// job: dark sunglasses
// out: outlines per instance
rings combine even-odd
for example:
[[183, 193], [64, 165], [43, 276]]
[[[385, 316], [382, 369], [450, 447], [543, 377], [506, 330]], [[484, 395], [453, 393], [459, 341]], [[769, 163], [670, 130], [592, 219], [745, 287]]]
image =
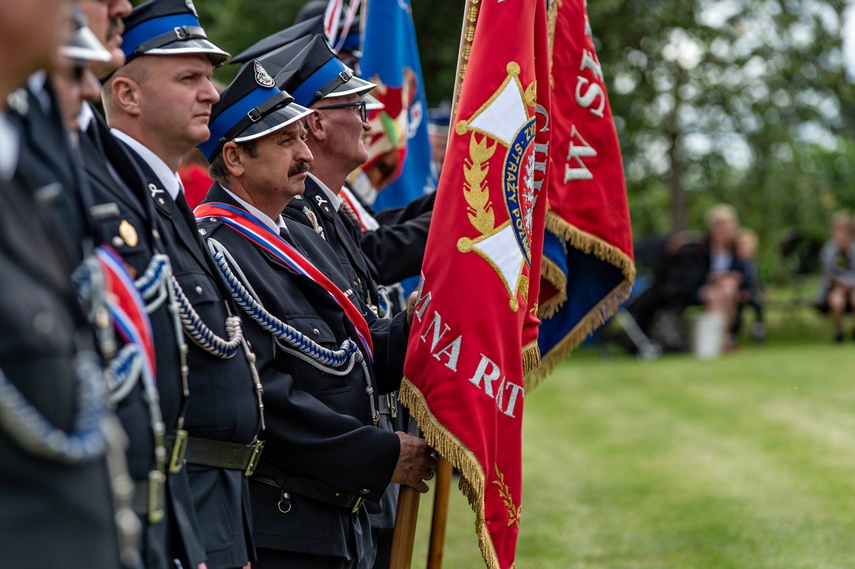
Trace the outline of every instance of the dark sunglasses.
[[361, 101], [350, 103], [345, 103], [339, 104], [320, 107], [316, 107], [316, 110], [334, 109], [349, 108], [356, 108], [359, 116], [362, 122], [366, 122], [368, 117], [368, 113], [365, 101], [359, 100]]

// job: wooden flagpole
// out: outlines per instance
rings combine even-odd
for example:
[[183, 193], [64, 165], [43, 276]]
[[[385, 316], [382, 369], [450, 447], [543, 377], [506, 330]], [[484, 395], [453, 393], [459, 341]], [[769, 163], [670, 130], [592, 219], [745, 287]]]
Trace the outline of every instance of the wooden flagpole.
[[446, 531], [451, 481], [453, 469], [451, 463], [444, 458], [440, 458], [437, 470], [434, 501], [427, 564], [427, 569], [441, 569]]

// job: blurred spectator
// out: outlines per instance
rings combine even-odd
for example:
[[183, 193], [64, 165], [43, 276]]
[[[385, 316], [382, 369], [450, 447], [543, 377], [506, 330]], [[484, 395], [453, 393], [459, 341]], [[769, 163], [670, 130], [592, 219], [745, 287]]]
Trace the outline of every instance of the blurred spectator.
[[443, 100], [438, 107], [429, 109], [429, 118], [428, 131], [435, 172], [438, 179], [444, 161], [448, 139], [448, 132], [450, 123], [451, 103], [447, 100]]
[[844, 318], [847, 313], [851, 313], [855, 304], [855, 243], [852, 238], [855, 231], [855, 222], [849, 212], [839, 211], [832, 216], [831, 225], [832, 238], [824, 246], [820, 254], [823, 276], [818, 307], [822, 312], [832, 314], [835, 330], [835, 341], [841, 344], [844, 340]]
[[755, 316], [751, 331], [754, 341], [759, 344], [765, 342], [765, 328], [763, 310], [762, 289], [756, 262], [756, 258], [759, 242], [756, 232], [747, 228], [742, 228], [736, 238], [735, 253], [742, 275], [739, 291], [739, 303], [737, 307], [732, 333], [734, 338], [738, 338], [742, 324], [742, 316], [745, 306], [753, 309]]
[[179, 169], [178, 174], [184, 189], [185, 197], [191, 209], [193, 209], [203, 201], [212, 185], [212, 181], [208, 173], [208, 165], [204, 156], [199, 150], [194, 148], [183, 160]]

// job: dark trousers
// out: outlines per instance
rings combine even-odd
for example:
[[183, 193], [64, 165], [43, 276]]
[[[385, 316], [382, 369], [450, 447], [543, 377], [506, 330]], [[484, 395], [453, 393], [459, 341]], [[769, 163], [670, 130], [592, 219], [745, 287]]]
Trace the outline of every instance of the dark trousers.
[[256, 548], [257, 561], [252, 563], [252, 569], [356, 569], [358, 560], [347, 560], [343, 558], [306, 554], [262, 548]]

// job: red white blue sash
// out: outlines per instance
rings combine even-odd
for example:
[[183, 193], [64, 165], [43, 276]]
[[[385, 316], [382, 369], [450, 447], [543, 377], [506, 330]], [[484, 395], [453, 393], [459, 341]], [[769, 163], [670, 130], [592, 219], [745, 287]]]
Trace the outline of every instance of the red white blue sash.
[[143, 355], [143, 363], [154, 380], [156, 365], [155, 350], [151, 323], [142, 298], [124, 262], [116, 251], [108, 245], [101, 245], [95, 249], [94, 255], [103, 270], [107, 295], [108, 310], [119, 335], [125, 342], [137, 345]]
[[359, 201], [348, 188], [342, 187], [339, 196], [350, 208], [357, 220], [363, 232], [375, 230], [379, 228], [379, 224], [375, 218], [365, 209]]
[[370, 361], [373, 361], [373, 344], [369, 326], [363, 315], [348, 297], [325, 275], [297, 250], [278, 234], [247, 211], [224, 203], [213, 202], [200, 205], [194, 211], [197, 221], [212, 217], [221, 218], [226, 225], [258, 247], [270, 254], [288, 268], [318, 284], [326, 290], [343, 310], [354, 325], [357, 336]]

